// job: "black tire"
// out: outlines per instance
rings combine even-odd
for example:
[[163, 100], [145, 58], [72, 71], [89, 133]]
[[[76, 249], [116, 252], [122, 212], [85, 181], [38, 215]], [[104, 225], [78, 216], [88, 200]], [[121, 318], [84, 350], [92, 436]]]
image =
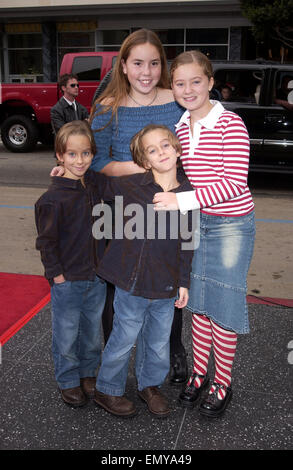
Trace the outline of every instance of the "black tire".
[[30, 151], [34, 149], [37, 143], [39, 134], [38, 129], [36, 125], [29, 117], [22, 115], [17, 115], [13, 116], [9, 116], [3, 123], [1, 129], [1, 135], [2, 141], [5, 147], [10, 151], [17, 153], [21, 153]]

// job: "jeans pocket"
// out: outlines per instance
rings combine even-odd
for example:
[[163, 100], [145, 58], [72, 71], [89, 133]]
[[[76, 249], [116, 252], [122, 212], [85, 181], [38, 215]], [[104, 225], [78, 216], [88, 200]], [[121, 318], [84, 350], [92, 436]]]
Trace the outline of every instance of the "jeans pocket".
[[55, 283], [55, 281], [52, 287], [53, 287], [53, 288], [58, 290], [59, 289], [64, 289], [65, 287], [69, 287], [71, 283], [71, 281], [66, 280], [60, 283]]

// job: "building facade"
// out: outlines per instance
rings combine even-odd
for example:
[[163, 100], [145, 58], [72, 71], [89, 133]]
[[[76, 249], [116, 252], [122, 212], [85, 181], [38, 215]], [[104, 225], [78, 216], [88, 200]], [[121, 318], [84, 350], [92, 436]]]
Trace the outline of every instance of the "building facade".
[[0, 77], [2, 82], [48, 82], [57, 80], [59, 67], [64, 53], [73, 52], [111, 50], [118, 50], [125, 37], [134, 30], [142, 27], [151, 29], [157, 32], [165, 48], [168, 59], [172, 59], [180, 52], [191, 49], [199, 49], [213, 60], [255, 59], [255, 49], [252, 40], [249, 21], [242, 16], [239, 0], [192, 0], [179, 2], [170, 0], [153, 1], [107, 0], [0, 0], [0, 46], [1, 56]]

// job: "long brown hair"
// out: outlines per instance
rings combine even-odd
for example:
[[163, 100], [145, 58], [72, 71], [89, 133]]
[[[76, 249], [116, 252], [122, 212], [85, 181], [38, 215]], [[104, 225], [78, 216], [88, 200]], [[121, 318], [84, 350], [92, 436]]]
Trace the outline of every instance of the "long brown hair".
[[166, 55], [162, 44], [156, 33], [147, 29], [139, 29], [128, 36], [122, 44], [112, 72], [110, 81], [103, 93], [97, 98], [92, 109], [90, 117], [90, 123], [96, 114], [96, 103], [102, 103], [106, 107], [97, 114], [104, 113], [112, 109], [112, 116], [110, 122], [116, 114], [117, 117], [117, 111], [122, 101], [129, 93], [130, 89], [130, 85], [126, 74], [123, 74], [122, 61], [126, 62], [133, 47], [139, 45], [148, 43], [154, 46], [159, 52], [161, 63], [161, 76], [157, 86], [166, 89], [170, 89], [170, 83]]

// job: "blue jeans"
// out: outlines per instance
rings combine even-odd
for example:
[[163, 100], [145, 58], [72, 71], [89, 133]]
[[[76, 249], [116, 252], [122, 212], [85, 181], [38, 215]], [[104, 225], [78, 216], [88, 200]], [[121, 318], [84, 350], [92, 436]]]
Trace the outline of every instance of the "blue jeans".
[[106, 294], [106, 284], [100, 278], [96, 276], [95, 280], [75, 281], [66, 281], [60, 284], [54, 284], [51, 288], [52, 326], [52, 350], [55, 369], [55, 375], [58, 386], [62, 389], [72, 388], [80, 385], [80, 378], [96, 376], [96, 370], [100, 362], [101, 352], [101, 337], [100, 330], [101, 318], [104, 306]]
[[112, 331], [103, 353], [102, 362], [97, 379], [96, 388], [103, 393], [114, 396], [120, 396], [124, 395], [128, 371], [128, 366], [132, 348], [137, 340], [135, 371], [139, 390], [152, 386], [161, 386], [169, 372], [170, 362], [170, 335], [174, 312], [174, 306], [175, 298], [161, 299], [149, 299], [133, 295], [121, 289], [116, 287], [115, 291], [114, 306], [115, 313]]

